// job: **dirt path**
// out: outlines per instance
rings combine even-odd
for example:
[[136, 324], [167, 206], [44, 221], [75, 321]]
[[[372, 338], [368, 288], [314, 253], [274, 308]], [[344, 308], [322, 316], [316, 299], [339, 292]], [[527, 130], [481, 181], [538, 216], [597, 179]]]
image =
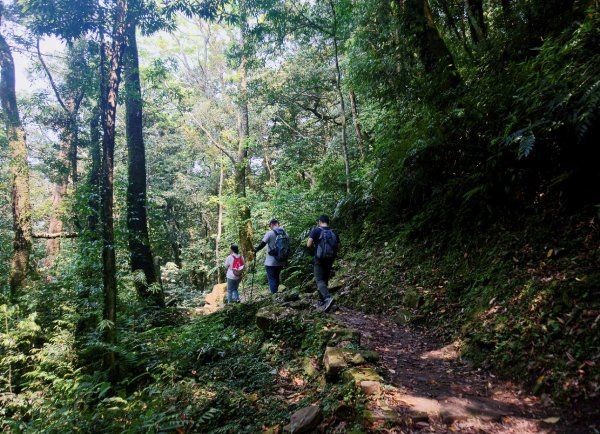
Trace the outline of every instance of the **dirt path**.
[[541, 402], [539, 398], [528, 395], [511, 383], [500, 381], [490, 373], [475, 369], [459, 357], [458, 349], [451, 345], [444, 346], [436, 342], [436, 338], [407, 326], [401, 326], [384, 318], [372, 315], [366, 315], [341, 307], [334, 315], [348, 326], [360, 330], [362, 334], [362, 346], [377, 351], [381, 357], [379, 363], [385, 382], [392, 386], [383, 388], [380, 393], [370, 398], [369, 407], [374, 413], [374, 429], [379, 424], [382, 432], [408, 432], [384, 429], [394, 417], [402, 421], [411, 432], [423, 432], [446, 433], [450, 432], [473, 433], [564, 433], [587, 432], [581, 428], [566, 425], [556, 409], [549, 403]]

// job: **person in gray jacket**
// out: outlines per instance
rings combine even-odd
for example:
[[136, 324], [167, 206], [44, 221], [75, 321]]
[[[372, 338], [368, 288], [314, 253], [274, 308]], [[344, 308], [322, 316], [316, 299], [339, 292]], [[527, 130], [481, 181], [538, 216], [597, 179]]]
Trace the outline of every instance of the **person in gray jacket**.
[[285, 264], [278, 262], [276, 257], [268, 253], [274, 251], [277, 249], [276, 240], [278, 231], [283, 231], [278, 220], [273, 218], [269, 223], [269, 229], [264, 236], [261, 242], [254, 250], [255, 254], [266, 246], [267, 246], [267, 252], [264, 263], [271, 293], [273, 294], [277, 293], [280, 282], [280, 274]]

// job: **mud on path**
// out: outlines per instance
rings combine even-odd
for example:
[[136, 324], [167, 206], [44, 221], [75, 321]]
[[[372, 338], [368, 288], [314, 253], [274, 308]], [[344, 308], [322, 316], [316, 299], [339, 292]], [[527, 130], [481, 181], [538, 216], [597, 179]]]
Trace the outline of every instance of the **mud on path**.
[[[475, 368], [460, 358], [458, 350], [453, 344], [441, 345], [436, 337], [408, 326], [400, 326], [389, 320], [373, 315], [365, 315], [346, 308], [339, 308], [334, 316], [348, 326], [359, 330], [362, 335], [361, 346], [377, 351], [380, 355], [379, 368], [386, 384], [378, 395], [369, 397], [368, 407], [373, 413], [373, 429], [379, 432], [490, 433], [567, 433], [588, 432], [585, 427], [569, 426], [558, 410], [549, 403], [527, 394], [513, 384], [499, 380], [490, 373]], [[404, 426], [404, 428], [386, 428], [386, 426]]]

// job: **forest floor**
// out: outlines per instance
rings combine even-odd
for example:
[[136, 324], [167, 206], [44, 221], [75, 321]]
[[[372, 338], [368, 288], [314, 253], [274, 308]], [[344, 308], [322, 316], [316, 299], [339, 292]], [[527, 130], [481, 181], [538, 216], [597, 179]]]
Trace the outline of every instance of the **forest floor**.
[[379, 370], [388, 386], [381, 389], [380, 394], [370, 397], [368, 406], [383, 424], [391, 413], [412, 420], [413, 426], [421, 432], [445, 433], [450, 432], [473, 433], [567, 433], [590, 432], [589, 427], [579, 426], [568, 422], [563, 414], [549, 401], [528, 394], [517, 385], [499, 379], [491, 373], [475, 368], [460, 356], [458, 345], [441, 343], [437, 337], [426, 330], [419, 330], [411, 326], [401, 326], [387, 319], [374, 315], [366, 315], [347, 308], [339, 308], [334, 315], [346, 325], [361, 331], [361, 345], [380, 354]]
[[[515, 433], [521, 434], [536, 433], [590, 433], [590, 426], [573, 423], [569, 414], [556, 407], [550, 399], [531, 395], [518, 385], [498, 378], [490, 372], [477, 368], [461, 357], [459, 344], [442, 342], [440, 338], [429, 330], [411, 325], [400, 325], [383, 316], [365, 314], [345, 307], [336, 307], [330, 315], [333, 320], [361, 333], [361, 347], [376, 351], [380, 356], [377, 368], [383, 379], [381, 386], [367, 393], [366, 409], [369, 414], [370, 432], [411, 433]], [[206, 296], [206, 305], [195, 310], [195, 314], [206, 315], [224, 308], [223, 299], [226, 293], [226, 284], [214, 285], [213, 291]]]

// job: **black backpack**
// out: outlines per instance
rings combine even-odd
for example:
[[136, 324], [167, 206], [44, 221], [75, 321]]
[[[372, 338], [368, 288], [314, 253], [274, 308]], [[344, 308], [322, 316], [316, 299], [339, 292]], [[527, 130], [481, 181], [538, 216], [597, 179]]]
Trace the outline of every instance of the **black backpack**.
[[319, 236], [315, 257], [318, 259], [333, 259], [336, 257], [339, 245], [337, 235], [332, 231], [334, 230], [322, 228], [321, 232]]
[[274, 256], [277, 261], [278, 262], [282, 263], [287, 261], [290, 255], [290, 247], [289, 236], [283, 229], [279, 228], [272, 229], [276, 236], [275, 244], [275, 248], [273, 250], [269, 251], [269, 255]]

